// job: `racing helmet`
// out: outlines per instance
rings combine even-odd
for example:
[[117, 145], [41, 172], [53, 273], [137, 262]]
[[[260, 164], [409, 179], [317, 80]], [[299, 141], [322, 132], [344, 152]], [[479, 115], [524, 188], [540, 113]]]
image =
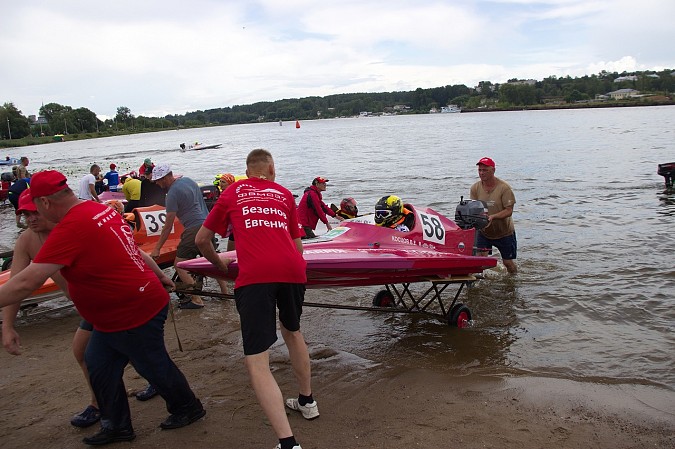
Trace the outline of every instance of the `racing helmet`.
[[340, 209], [351, 215], [357, 216], [356, 215], [358, 214], [357, 201], [350, 197], [343, 199], [340, 204]]
[[390, 227], [401, 219], [400, 218], [403, 213], [403, 204], [400, 198], [394, 195], [389, 195], [381, 198], [375, 205], [375, 221], [376, 225]]
[[215, 176], [215, 180], [213, 182], [214, 185], [219, 186], [219, 185], [221, 181], [225, 182], [228, 186], [234, 183], [235, 179], [233, 175], [229, 173], [224, 173], [222, 174], [218, 174]]

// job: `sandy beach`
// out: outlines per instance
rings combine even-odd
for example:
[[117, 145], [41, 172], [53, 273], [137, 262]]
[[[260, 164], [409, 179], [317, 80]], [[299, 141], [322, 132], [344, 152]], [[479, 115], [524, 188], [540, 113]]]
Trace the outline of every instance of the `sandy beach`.
[[[391, 366], [357, 354], [347, 353], [317, 336], [325, 322], [311, 319], [312, 310], [308, 310], [305, 330], [313, 362], [314, 392], [322, 415], [315, 421], [305, 421], [298, 413], [290, 416], [291, 425], [303, 448], [435, 448], [444, 447], [483, 448], [675, 448], [675, 394], [659, 387], [631, 384], [604, 384], [499, 373], [492, 375], [455, 375], [424, 368], [415, 368], [413, 363]], [[272, 448], [277, 442], [251, 391], [243, 365], [237, 313], [232, 301], [209, 300], [205, 310], [176, 310], [175, 322], [183, 349], [181, 353], [172, 321], [167, 321], [166, 340], [171, 354], [208, 410], [205, 418], [183, 429], [164, 431], [157, 426], [168, 415], [161, 397], [142, 403], [130, 397], [136, 440], [130, 443], [117, 443], [111, 447], [138, 448], [196, 447], [205, 448], [241, 447], [252, 448]], [[32, 319], [19, 325], [23, 351], [20, 356], [0, 355], [0, 447], [18, 449], [87, 447], [80, 440], [98, 430], [98, 426], [81, 430], [68, 424], [71, 415], [85, 407], [88, 393], [71, 352], [71, 340], [79, 318], [73, 309], [56, 316]], [[272, 347], [271, 360], [279, 383], [286, 397], [297, 394], [283, 344]], [[124, 378], [130, 395], [145, 387], [145, 381], [129, 366]], [[308, 300], [318, 293], [309, 291]]]

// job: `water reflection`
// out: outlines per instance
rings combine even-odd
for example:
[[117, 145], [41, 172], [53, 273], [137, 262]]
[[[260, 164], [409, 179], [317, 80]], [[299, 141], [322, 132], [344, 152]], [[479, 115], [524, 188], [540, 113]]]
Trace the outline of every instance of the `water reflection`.
[[658, 196], [659, 204], [659, 208], [656, 213], [660, 215], [671, 216], [675, 216], [675, 188], [670, 188], [665, 190], [663, 190]]
[[[461, 294], [459, 301], [470, 306], [475, 321], [473, 327], [463, 329], [451, 328], [446, 321], [430, 315], [306, 308], [304, 318], [311, 324], [318, 322], [324, 323], [320, 332], [307, 335], [309, 340], [322, 343], [376, 362], [394, 366], [414, 367], [461, 373], [474, 372], [500, 372], [510, 365], [508, 354], [516, 333], [511, 331], [518, 323], [514, 307], [519, 302], [517, 281], [514, 277], [497, 275], [498, 279], [479, 282]], [[323, 303], [362, 306], [368, 306], [379, 287], [367, 287], [335, 290], [308, 290], [307, 301], [319, 300]], [[415, 291], [426, 288], [421, 284], [410, 287]]]

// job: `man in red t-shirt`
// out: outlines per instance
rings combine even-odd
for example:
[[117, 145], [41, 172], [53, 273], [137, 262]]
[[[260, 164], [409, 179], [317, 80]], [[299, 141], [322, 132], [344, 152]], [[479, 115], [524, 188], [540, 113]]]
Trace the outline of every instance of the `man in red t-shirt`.
[[[169, 357], [164, 342], [164, 324], [167, 314], [169, 298], [164, 286], [173, 287], [173, 283], [147, 254], [137, 249], [131, 230], [118, 212], [104, 204], [79, 200], [68, 186], [66, 177], [57, 171], [47, 170], [34, 175], [30, 193], [37, 210], [45, 219], [57, 223], [32, 263], [0, 288], [0, 307], [18, 303], [43, 284], [45, 280], [59, 270], [67, 282], [70, 296], [81, 316], [93, 325], [94, 330], [84, 355], [91, 383], [101, 414], [101, 432], [82, 440], [88, 445], [101, 445], [119, 441], [130, 441], [135, 439], [123, 377], [125, 367], [130, 361], [137, 371], [151, 383], [165, 400], [170, 416], [159, 426], [165, 429], [183, 427], [203, 417], [205, 412], [200, 401], [196, 398], [184, 376]], [[103, 268], [99, 263], [102, 252], [109, 263]]]
[[288, 348], [294, 373], [299, 385], [299, 398], [286, 399], [286, 406], [301, 413], [308, 420], [319, 416], [317, 404], [312, 396], [310, 361], [306, 343], [299, 329], [306, 281], [306, 263], [302, 255], [301, 233], [298, 222], [295, 201], [289, 190], [274, 182], [275, 170], [272, 155], [264, 149], [257, 149], [250, 152], [247, 158], [247, 179], [236, 182], [222, 193], [196, 237], [196, 241], [203, 255], [222, 271], [226, 272], [229, 260], [220, 258], [210, 242], [216, 233], [225, 236], [230, 225], [236, 237], [238, 271], [234, 293], [240, 319], [246, 366], [256, 395], [279, 440], [279, 449], [300, 448], [295, 439], [285, 412], [282, 393], [270, 370], [268, 349], [277, 340], [276, 323], [276, 310], [278, 306], [281, 334]]

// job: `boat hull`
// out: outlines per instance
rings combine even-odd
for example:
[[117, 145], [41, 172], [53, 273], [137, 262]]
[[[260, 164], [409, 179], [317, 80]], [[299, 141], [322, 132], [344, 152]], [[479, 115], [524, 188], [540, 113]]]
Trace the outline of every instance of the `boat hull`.
[[[414, 211], [416, 218], [413, 230], [409, 232], [402, 232], [373, 225], [372, 215], [346, 221], [320, 238], [305, 241], [303, 255], [307, 264], [307, 287], [380, 285], [398, 283], [427, 281], [431, 278], [443, 278], [451, 276], [475, 274], [496, 265], [497, 261], [494, 257], [473, 256], [473, 248], [475, 233], [474, 229], [461, 229], [452, 221], [428, 208]], [[222, 279], [236, 279], [238, 268], [235, 251], [219, 254], [221, 258], [234, 260], [228, 267], [228, 272], [224, 273], [203, 258], [182, 262], [177, 266], [195, 273]]]

